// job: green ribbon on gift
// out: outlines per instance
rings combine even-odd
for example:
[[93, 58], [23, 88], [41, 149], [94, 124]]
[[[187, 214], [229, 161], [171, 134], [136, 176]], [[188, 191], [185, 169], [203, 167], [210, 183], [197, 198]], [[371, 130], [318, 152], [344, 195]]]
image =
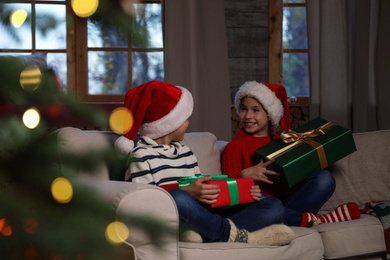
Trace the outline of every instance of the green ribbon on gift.
[[181, 188], [187, 186], [192, 182], [200, 178], [205, 177], [212, 177], [211, 181], [212, 180], [225, 180], [227, 183], [229, 191], [230, 201], [230, 205], [228, 206], [238, 205], [239, 203], [239, 196], [237, 183], [235, 179], [230, 178], [229, 179], [227, 175], [195, 175], [197, 176], [184, 177], [177, 180], [179, 184], [179, 188]]

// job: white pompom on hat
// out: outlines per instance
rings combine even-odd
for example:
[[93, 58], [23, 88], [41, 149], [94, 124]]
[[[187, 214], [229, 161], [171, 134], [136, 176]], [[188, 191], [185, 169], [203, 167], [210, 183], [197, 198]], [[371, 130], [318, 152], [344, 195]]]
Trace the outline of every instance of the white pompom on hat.
[[152, 139], [157, 139], [173, 132], [181, 126], [191, 115], [193, 111], [193, 99], [191, 93], [185, 88], [167, 83], [158, 81], [151, 81], [129, 90], [125, 96], [124, 107], [129, 109], [133, 116], [134, 122], [130, 131], [116, 141], [115, 145], [117, 149], [123, 154], [131, 152], [135, 144], [132, 142], [139, 132], [141, 136], [146, 136]]
[[238, 114], [239, 114], [241, 102], [244, 97], [251, 97], [256, 99], [264, 108], [266, 110], [274, 128], [281, 126], [285, 132], [290, 132], [290, 115], [287, 96], [287, 92], [283, 86], [275, 84], [263, 83], [259, 83], [255, 81], [248, 81], [241, 86], [237, 92], [235, 96], [235, 106]]

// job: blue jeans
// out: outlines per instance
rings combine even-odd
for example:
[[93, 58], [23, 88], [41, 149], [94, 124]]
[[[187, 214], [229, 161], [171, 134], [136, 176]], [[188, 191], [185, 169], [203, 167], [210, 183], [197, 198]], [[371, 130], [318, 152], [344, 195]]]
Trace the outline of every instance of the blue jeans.
[[325, 204], [334, 192], [336, 186], [334, 178], [329, 171], [325, 170], [320, 170], [310, 176], [303, 182], [298, 190], [288, 197], [282, 200], [283, 204], [285, 208], [286, 217], [284, 223], [289, 226], [300, 226], [302, 219], [301, 213], [308, 212], [313, 213], [317, 213], [320, 208]]
[[285, 215], [284, 207], [279, 199], [275, 198], [264, 198], [257, 202], [239, 205], [228, 209], [207, 209], [202, 206], [186, 191], [179, 189], [174, 189], [169, 191], [176, 203], [178, 209], [180, 222], [189, 224], [191, 226], [200, 234], [205, 242], [227, 242], [230, 234], [230, 225], [227, 218], [228, 218], [240, 229], [246, 229], [251, 232], [276, 223], [283, 223]]

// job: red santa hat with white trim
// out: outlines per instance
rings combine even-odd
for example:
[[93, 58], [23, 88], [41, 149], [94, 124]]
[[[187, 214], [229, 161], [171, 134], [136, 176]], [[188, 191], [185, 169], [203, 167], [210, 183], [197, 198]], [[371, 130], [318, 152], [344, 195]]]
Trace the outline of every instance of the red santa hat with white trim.
[[124, 107], [130, 110], [134, 118], [134, 122], [130, 131], [123, 136], [117, 139], [115, 146], [117, 150], [123, 154], [128, 154], [134, 149], [134, 140], [139, 132], [141, 136], [146, 136], [153, 139], [159, 138], [171, 133], [177, 129], [191, 116], [193, 109], [193, 99], [191, 93], [185, 88], [167, 83], [158, 81], [151, 81], [128, 91], [125, 97]]
[[235, 105], [238, 115], [241, 103], [241, 102], [244, 97], [251, 97], [256, 99], [264, 108], [267, 112], [274, 129], [279, 126], [286, 132], [290, 132], [290, 113], [288, 103], [288, 99], [286, 89], [281, 85], [265, 83], [259, 83], [255, 81], [248, 81], [241, 86], [237, 92], [235, 96]]

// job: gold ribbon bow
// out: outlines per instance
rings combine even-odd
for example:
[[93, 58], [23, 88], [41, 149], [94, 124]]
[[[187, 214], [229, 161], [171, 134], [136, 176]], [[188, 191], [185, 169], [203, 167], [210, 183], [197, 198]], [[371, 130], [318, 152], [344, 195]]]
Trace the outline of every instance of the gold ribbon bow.
[[326, 130], [334, 126], [334, 123], [328, 122], [328, 123], [316, 129], [307, 131], [301, 134], [292, 131], [288, 133], [284, 133], [280, 135], [281, 140], [285, 143], [291, 143], [291, 144], [265, 157], [269, 160], [278, 156], [284, 152], [299, 144], [303, 142], [308, 144], [316, 149], [321, 166], [322, 169], [326, 168], [328, 165], [324, 149], [321, 144], [310, 139], [319, 135], [324, 135]]

